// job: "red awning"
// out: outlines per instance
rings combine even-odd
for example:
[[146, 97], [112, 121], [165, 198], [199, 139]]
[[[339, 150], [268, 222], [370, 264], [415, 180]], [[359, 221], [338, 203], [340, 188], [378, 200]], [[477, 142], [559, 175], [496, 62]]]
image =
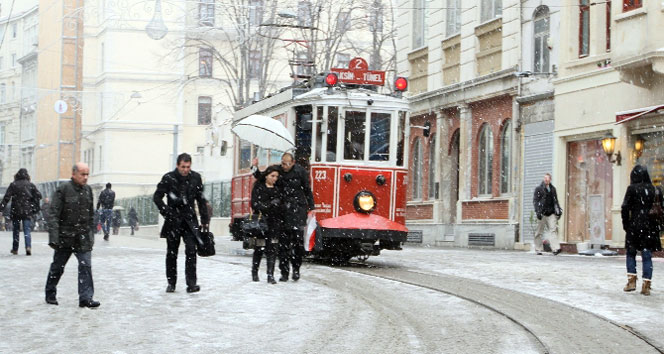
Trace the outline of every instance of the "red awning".
[[652, 112], [657, 111], [661, 109], [664, 109], [664, 105], [655, 105], [657, 106], [646, 107], [627, 111], [617, 112], [616, 115], [616, 124], [621, 124], [638, 118]]

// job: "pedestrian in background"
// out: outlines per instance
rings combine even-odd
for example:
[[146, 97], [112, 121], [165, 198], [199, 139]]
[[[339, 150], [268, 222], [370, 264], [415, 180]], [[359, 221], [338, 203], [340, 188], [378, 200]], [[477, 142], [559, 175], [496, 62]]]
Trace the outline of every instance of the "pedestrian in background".
[[31, 235], [33, 218], [40, 210], [40, 201], [42, 196], [34, 184], [30, 182], [30, 177], [26, 168], [21, 168], [14, 177], [14, 181], [10, 184], [0, 205], [0, 209], [4, 210], [10, 201], [11, 203], [10, 214], [12, 222], [13, 236], [13, 243], [11, 253], [15, 255], [18, 254], [21, 224], [23, 226], [23, 230], [25, 241], [25, 247], [26, 255], [31, 255]]
[[[171, 293], [175, 291], [177, 279], [177, 260], [181, 239], [185, 244], [185, 274], [188, 293], [198, 292], [200, 287], [197, 283], [196, 267], [197, 247], [196, 235], [199, 231], [199, 222], [193, 205], [197, 204], [201, 220], [201, 227], [207, 228], [209, 223], [209, 216], [207, 212], [206, 201], [203, 195], [204, 188], [200, 174], [191, 170], [191, 158], [189, 154], [183, 153], [178, 156], [176, 169], [164, 175], [158, 185], [153, 197], [154, 202], [157, 206], [160, 213], [164, 218], [164, 224], [161, 231], [161, 237], [167, 239], [166, 272], [168, 284], [165, 292]], [[167, 196], [167, 204], [162, 200]]]
[[[548, 241], [554, 255], [558, 255], [561, 252], [560, 243], [558, 239], [558, 230], [557, 223], [562, 215], [562, 209], [559, 205], [556, 189], [551, 182], [551, 175], [546, 173], [541, 184], [535, 189], [534, 193], [533, 202], [535, 211], [538, 221], [534, 240], [536, 253], [541, 256], [543, 249], [543, 239]], [[546, 236], [545, 231], [548, 231], [548, 236]]]
[[117, 209], [119, 210], [113, 210], [112, 228], [112, 232], [114, 236], [119, 234], [119, 230], [123, 222], [122, 223], [123, 220], [121, 210]]
[[642, 276], [643, 280], [641, 294], [650, 296], [651, 282], [653, 271], [652, 252], [661, 250], [661, 242], [659, 236], [661, 226], [656, 219], [649, 214], [656, 200], [662, 206], [661, 191], [652, 184], [646, 166], [636, 165], [630, 173], [630, 184], [627, 189], [621, 208], [621, 213], [623, 228], [626, 232], [625, 246], [626, 252], [626, 262], [628, 282], [623, 290], [627, 292], [636, 290], [637, 276], [636, 252], [641, 252], [643, 267]]
[[98, 301], [93, 300], [94, 290], [91, 263], [91, 254], [94, 243], [94, 213], [93, 194], [92, 190], [87, 184], [89, 173], [89, 168], [87, 164], [80, 162], [73, 166], [71, 180], [60, 185], [53, 195], [50, 214], [51, 218], [49, 228], [49, 246], [54, 249], [53, 261], [50, 267], [45, 288], [45, 299], [48, 304], [58, 305], [57, 296], [57, 285], [64, 271], [65, 265], [73, 253], [78, 261], [78, 285], [79, 307], [95, 308], [101, 305]]
[[[293, 155], [287, 152], [282, 155], [281, 164], [277, 166], [280, 177], [276, 182], [282, 193], [282, 202], [284, 206], [284, 222], [279, 241], [279, 266], [281, 273], [280, 281], [287, 281], [292, 266], [292, 280], [297, 281], [300, 277], [300, 269], [304, 252], [304, 231], [306, 227], [308, 214], [314, 213], [314, 200], [309, 181], [309, 174], [303, 167], [295, 163]], [[264, 176], [257, 168], [258, 160], [254, 159], [252, 168], [254, 177], [261, 181]]]
[[11, 202], [9, 202], [2, 210], [5, 231], [12, 231], [11, 210]]
[[279, 177], [279, 171], [277, 167], [273, 166], [269, 166], [263, 173], [264, 177], [254, 183], [251, 196], [251, 205], [253, 214], [265, 221], [268, 227], [262, 238], [257, 238], [252, 260], [252, 281], [259, 282], [258, 271], [263, 254], [265, 254], [267, 262], [267, 282], [271, 284], [276, 284], [274, 277], [274, 271], [276, 260], [276, 255], [284, 217], [281, 199], [281, 189], [275, 185]]
[[110, 188], [112, 187], [111, 183], [107, 183], [105, 189], [100, 193], [97, 204], [96, 209], [99, 210], [101, 206], [101, 211], [100, 218], [104, 235], [104, 240], [109, 241], [109, 234], [112, 223], [114, 202], [115, 200], [115, 192]]
[[133, 237], [135, 229], [137, 229], [138, 223], [138, 216], [136, 211], [134, 207], [130, 207], [130, 209], [128, 213], [128, 222], [131, 230], [131, 234]]

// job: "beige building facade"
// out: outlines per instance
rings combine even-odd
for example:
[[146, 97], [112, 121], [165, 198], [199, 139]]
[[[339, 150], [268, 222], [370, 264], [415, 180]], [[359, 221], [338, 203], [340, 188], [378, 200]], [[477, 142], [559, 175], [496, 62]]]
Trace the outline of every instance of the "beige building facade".
[[[578, 249], [601, 245], [619, 248], [624, 247], [625, 234], [622, 228], [620, 209], [625, 190], [629, 184], [629, 174], [635, 163], [647, 166], [654, 184], [661, 186], [664, 175], [664, 63], [664, 31], [664, 3], [657, 1], [615, 1], [593, 4], [581, 0], [581, 7], [564, 6], [561, 11], [561, 43], [559, 76], [555, 81], [555, 148], [554, 177], [561, 203], [566, 212], [561, 222], [561, 237]], [[602, 146], [602, 140], [608, 136], [615, 137], [615, 149], [609, 157]], [[576, 5], [576, 1], [566, 1], [564, 5]]]

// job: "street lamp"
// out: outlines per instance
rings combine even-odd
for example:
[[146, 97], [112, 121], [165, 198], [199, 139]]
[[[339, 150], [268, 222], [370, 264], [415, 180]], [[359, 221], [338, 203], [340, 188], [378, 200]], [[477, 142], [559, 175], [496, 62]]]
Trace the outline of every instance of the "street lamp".
[[152, 19], [145, 28], [146, 32], [151, 39], [155, 40], [159, 40], [166, 36], [168, 29], [165, 24], [163, 20], [161, 8], [161, 0], [155, 0], [155, 11]]
[[621, 156], [620, 151], [615, 153], [615, 160], [611, 158], [614, 154], [615, 144], [616, 139], [611, 133], [607, 133], [607, 135], [601, 140], [603, 150], [608, 155], [609, 162], [614, 163], [618, 166], [622, 165], [621, 164]]

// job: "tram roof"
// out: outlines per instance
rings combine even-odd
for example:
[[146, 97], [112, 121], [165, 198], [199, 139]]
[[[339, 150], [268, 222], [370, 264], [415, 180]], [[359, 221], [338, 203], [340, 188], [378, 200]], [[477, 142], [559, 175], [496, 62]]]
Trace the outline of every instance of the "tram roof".
[[[335, 87], [332, 93], [328, 93], [328, 88], [322, 87], [309, 90], [304, 90], [301, 88], [290, 88], [252, 104], [235, 112], [233, 120], [236, 121], [254, 114], [266, 113], [272, 110], [280, 108], [287, 105], [296, 105], [306, 103], [316, 103], [334, 105], [348, 105], [356, 107], [367, 106], [371, 105], [376, 107], [385, 108], [390, 108], [408, 110], [408, 104], [405, 99], [379, 93], [365, 89], [351, 89]], [[372, 104], [366, 104], [369, 99], [373, 100]]]

